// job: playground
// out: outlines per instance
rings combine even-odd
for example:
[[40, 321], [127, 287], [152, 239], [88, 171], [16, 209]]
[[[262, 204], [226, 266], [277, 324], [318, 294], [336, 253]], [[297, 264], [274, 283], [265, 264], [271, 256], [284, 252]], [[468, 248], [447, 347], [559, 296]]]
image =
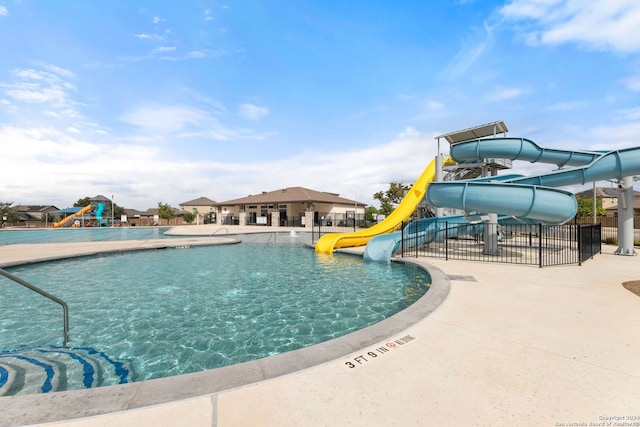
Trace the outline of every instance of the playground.
[[66, 216], [59, 221], [52, 223], [53, 228], [59, 228], [70, 227], [74, 228], [95, 227], [107, 227], [115, 224], [112, 211], [111, 212], [112, 201], [103, 196], [99, 195], [89, 200], [91, 203], [83, 207], [71, 208], [52, 212]]

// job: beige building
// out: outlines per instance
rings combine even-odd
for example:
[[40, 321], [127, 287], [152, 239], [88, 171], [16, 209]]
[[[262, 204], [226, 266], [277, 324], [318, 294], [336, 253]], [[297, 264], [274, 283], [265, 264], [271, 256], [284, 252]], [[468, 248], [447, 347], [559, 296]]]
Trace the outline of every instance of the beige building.
[[330, 226], [347, 226], [364, 217], [365, 203], [340, 197], [339, 194], [317, 191], [301, 187], [289, 187], [277, 190], [218, 203], [218, 212], [216, 223], [222, 225], [252, 225], [278, 227], [283, 226], [293, 226], [312, 227], [314, 223]]
[[181, 203], [179, 205], [181, 210], [193, 213], [197, 215], [195, 223], [197, 224], [202, 223], [216, 223], [217, 217], [218, 203], [206, 197], [199, 197], [199, 198]]

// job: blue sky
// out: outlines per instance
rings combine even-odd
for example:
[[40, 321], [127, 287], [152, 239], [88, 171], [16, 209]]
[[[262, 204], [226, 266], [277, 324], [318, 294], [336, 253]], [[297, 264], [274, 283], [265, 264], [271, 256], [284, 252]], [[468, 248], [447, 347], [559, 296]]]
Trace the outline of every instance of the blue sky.
[[[529, 138], [546, 147], [565, 149], [617, 149], [640, 145], [640, 4], [637, 0], [387, 1], [279, 1], [89, 1], [0, 0], [0, 201], [18, 204], [53, 204], [63, 209], [82, 197], [103, 194], [122, 206], [144, 210], [162, 201], [174, 205], [202, 196], [221, 201], [292, 186], [303, 186], [375, 205], [372, 195], [393, 181], [411, 184], [437, 153], [436, 135], [504, 119], [512, 136]], [[551, 171], [551, 166], [519, 162], [513, 171], [528, 174]]]

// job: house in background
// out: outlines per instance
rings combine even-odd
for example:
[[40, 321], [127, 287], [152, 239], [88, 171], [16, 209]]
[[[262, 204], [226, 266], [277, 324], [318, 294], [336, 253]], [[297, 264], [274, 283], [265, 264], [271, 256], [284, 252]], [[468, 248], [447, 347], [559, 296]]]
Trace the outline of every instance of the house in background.
[[277, 190], [218, 203], [218, 214], [216, 224], [239, 225], [285, 226], [312, 227], [314, 223], [325, 225], [346, 225], [350, 221], [354, 221], [358, 218], [364, 218], [365, 203], [344, 198], [334, 193], [322, 192], [302, 187], [289, 187]]
[[126, 225], [132, 226], [136, 226], [149, 225], [147, 224], [142, 224], [141, 219], [145, 212], [130, 208], [124, 208], [124, 214], [126, 217]]
[[204, 223], [217, 223], [217, 217], [218, 203], [206, 197], [199, 197], [199, 198], [178, 204], [183, 211], [190, 212], [199, 216], [196, 219], [195, 223], [198, 224], [204, 221]]
[[17, 205], [12, 208], [18, 216], [19, 220], [17, 224], [8, 224], [12, 226], [22, 226], [27, 228], [32, 227], [44, 227], [47, 221], [42, 221], [44, 213], [51, 213], [52, 216], [57, 216], [52, 212], [58, 211], [58, 207], [51, 205]]
[[175, 226], [184, 225], [188, 224], [184, 221], [183, 216], [187, 212], [183, 210], [175, 208], [172, 208], [172, 210], [174, 217], [170, 219], [164, 219], [159, 217], [159, 208], [150, 208], [143, 212], [133, 209], [125, 209], [125, 215], [127, 215], [127, 225], [132, 226]]
[[[596, 187], [595, 192], [596, 198], [602, 200], [602, 206], [606, 211], [606, 216], [617, 216], [618, 204], [618, 195], [619, 189], [616, 187]], [[634, 200], [634, 215], [640, 215], [640, 192], [634, 191], [633, 202]], [[593, 198], [593, 189], [588, 189], [575, 194], [576, 197], [585, 198]]]

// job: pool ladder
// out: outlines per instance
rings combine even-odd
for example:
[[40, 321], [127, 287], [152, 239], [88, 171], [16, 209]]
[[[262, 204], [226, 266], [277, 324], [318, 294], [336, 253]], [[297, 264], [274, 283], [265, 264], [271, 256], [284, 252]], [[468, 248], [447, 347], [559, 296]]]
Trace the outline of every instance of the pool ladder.
[[68, 313], [68, 305], [64, 301], [49, 293], [35, 286], [16, 276], [9, 273], [2, 269], [0, 269], [0, 275], [1, 275], [33, 291], [47, 298], [52, 301], [57, 303], [61, 305], [63, 309], [63, 347], [66, 347], [69, 340], [68, 333], [69, 326]]

